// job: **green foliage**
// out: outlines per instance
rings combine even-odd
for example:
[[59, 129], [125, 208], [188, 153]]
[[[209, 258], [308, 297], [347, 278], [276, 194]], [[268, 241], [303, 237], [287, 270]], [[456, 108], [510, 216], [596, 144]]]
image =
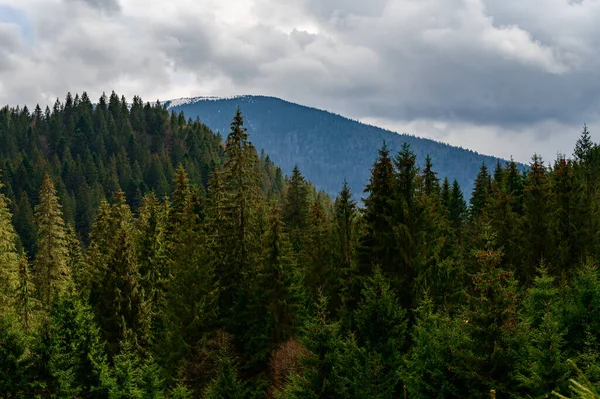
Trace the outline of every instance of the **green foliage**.
[[600, 275], [595, 265], [600, 256], [600, 182], [600, 150], [585, 128], [573, 161], [559, 156], [550, 170], [536, 156], [526, 174], [515, 161], [482, 165], [468, 209], [458, 181], [438, 180], [445, 172], [444, 159], [417, 156], [407, 143], [394, 155], [384, 144], [372, 169], [362, 208], [345, 182], [335, 201], [306, 181], [298, 167], [286, 178], [263, 151], [259, 157], [237, 110], [225, 143], [202, 124], [134, 98], [131, 104], [111, 92], [93, 106], [87, 95], [71, 97], [44, 112], [5, 108], [0, 110], [0, 158], [4, 183], [0, 203], [0, 397], [188, 398], [192, 397], [249, 398], [307, 398], [488, 397], [492, 389], [501, 397], [546, 397], [553, 390], [566, 391], [570, 372], [567, 359], [572, 359], [592, 388], [600, 383]]
[[8, 201], [4, 194], [0, 194], [0, 314], [5, 312], [13, 305], [19, 283], [19, 258], [16, 249], [16, 244], [17, 236], [15, 232], [11, 220], [11, 216], [8, 207]]
[[474, 394], [473, 386], [469, 384], [469, 373], [471, 356], [469, 349], [473, 344], [466, 330], [466, 322], [458, 318], [454, 318], [439, 312], [435, 312], [433, 302], [426, 297], [416, 310], [416, 321], [411, 335], [413, 343], [410, 351], [405, 358], [406, 367], [405, 380], [409, 397], [440, 398], [466, 397]]
[[549, 276], [546, 269], [541, 268], [533, 286], [529, 289], [523, 303], [523, 310], [521, 316], [521, 330], [523, 335], [519, 337], [517, 354], [516, 379], [519, 383], [522, 394], [531, 397], [547, 397], [551, 391], [559, 387], [564, 387], [568, 374], [569, 369], [566, 361], [565, 352], [567, 341], [567, 330], [563, 325], [561, 303], [558, 290], [554, 285], [554, 279]]
[[38, 234], [37, 249], [34, 265], [36, 286], [39, 298], [44, 306], [49, 307], [55, 295], [66, 292], [72, 283], [69, 265], [68, 241], [60, 203], [54, 185], [50, 176], [46, 175], [42, 184], [39, 197], [39, 203], [35, 208], [35, 220]]
[[238, 378], [237, 363], [229, 347], [223, 345], [218, 354], [216, 363], [217, 371], [216, 377], [209, 384], [204, 392], [203, 398], [208, 399], [242, 399], [246, 397], [246, 389], [243, 382]]
[[24, 333], [16, 316], [6, 313], [0, 316], [0, 391], [7, 397], [19, 397], [19, 394], [25, 391], [27, 386], [27, 360], [26, 358], [27, 344]]

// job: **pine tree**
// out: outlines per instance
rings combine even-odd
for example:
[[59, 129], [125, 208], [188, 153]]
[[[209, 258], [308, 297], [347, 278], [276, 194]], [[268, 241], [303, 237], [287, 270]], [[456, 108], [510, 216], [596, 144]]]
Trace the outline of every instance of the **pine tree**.
[[71, 272], [69, 268], [68, 245], [64, 221], [62, 215], [61, 206], [50, 175], [46, 175], [41, 187], [38, 204], [35, 208], [35, 219], [38, 233], [37, 250], [34, 265], [36, 286], [39, 297], [45, 307], [49, 307], [55, 295], [66, 291], [71, 285]]

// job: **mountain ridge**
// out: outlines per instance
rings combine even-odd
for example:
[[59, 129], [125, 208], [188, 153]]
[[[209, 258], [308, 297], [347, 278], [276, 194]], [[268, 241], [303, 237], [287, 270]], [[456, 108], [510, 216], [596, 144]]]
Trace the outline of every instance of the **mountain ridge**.
[[[224, 135], [228, 133], [230, 118], [237, 107], [241, 107], [251, 139], [259, 150], [264, 150], [288, 175], [295, 164], [317, 188], [327, 191], [331, 195], [335, 195], [340, 188], [344, 179], [348, 180], [354, 193], [361, 193], [368, 180], [369, 171], [384, 141], [394, 155], [406, 141], [418, 157], [418, 163], [421, 167], [428, 153], [434, 160], [434, 168], [441, 178], [457, 179], [466, 197], [470, 196], [474, 181], [482, 163], [492, 170], [498, 161], [503, 166], [508, 160], [486, 154], [482, 154], [467, 148], [409, 134], [396, 132], [325, 110], [288, 101], [277, 97], [261, 95], [236, 95], [227, 97], [209, 96], [186, 97], [165, 101], [162, 105], [173, 112], [183, 111], [186, 117], [197, 118], [213, 130]], [[520, 163], [522, 169], [527, 167]]]

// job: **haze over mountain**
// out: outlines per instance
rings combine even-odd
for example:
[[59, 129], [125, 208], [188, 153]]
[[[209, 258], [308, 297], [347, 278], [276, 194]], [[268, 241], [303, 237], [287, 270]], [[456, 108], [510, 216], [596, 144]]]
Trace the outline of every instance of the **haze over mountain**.
[[506, 162], [497, 157], [482, 155], [470, 150], [406, 134], [399, 134], [378, 127], [365, 124], [326, 111], [304, 106], [273, 97], [245, 95], [230, 97], [199, 97], [170, 100], [165, 103], [168, 109], [178, 112], [183, 111], [186, 117], [198, 118], [213, 130], [218, 131], [224, 136], [228, 133], [232, 115], [239, 106], [246, 119], [246, 125], [252, 141], [259, 150], [263, 149], [284, 172], [290, 174], [295, 164], [316, 187], [334, 195], [338, 192], [345, 178], [356, 195], [361, 194], [369, 179], [371, 167], [384, 141], [393, 154], [397, 153], [405, 141], [417, 155], [419, 165], [423, 165], [427, 154], [434, 160], [434, 169], [441, 179], [448, 177], [450, 181], [457, 179], [466, 196], [470, 196], [476, 176], [483, 162], [492, 171], [499, 161], [503, 166]]

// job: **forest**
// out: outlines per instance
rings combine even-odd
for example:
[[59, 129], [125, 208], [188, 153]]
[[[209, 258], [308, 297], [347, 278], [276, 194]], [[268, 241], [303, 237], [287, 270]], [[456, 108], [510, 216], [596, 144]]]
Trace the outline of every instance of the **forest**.
[[205, 124], [135, 97], [131, 103], [113, 93], [93, 104], [85, 93], [56, 102], [52, 109], [2, 108], [0, 116], [0, 397], [7, 398], [447, 398], [542, 398], [557, 395], [592, 398], [600, 380], [600, 149], [585, 126], [571, 156], [562, 155], [548, 164], [534, 154], [526, 172], [512, 161], [490, 170], [483, 164], [467, 203], [458, 181], [438, 178], [434, 160], [427, 156], [422, 167], [407, 143], [395, 154], [383, 143], [374, 157], [367, 187], [353, 187], [342, 181], [335, 199], [315, 189], [296, 166], [289, 177], [251, 143], [240, 108], [234, 113], [226, 138], [212, 132]]

